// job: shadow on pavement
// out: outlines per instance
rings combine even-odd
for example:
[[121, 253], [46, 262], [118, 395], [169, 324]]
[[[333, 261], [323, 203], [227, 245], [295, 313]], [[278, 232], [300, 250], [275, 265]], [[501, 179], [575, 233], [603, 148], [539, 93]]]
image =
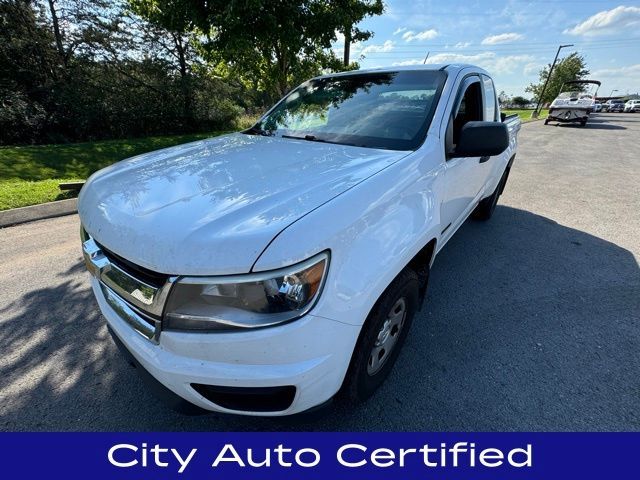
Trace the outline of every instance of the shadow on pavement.
[[[585, 128], [595, 130], [626, 130], [626, 127], [609, 123], [603, 122], [594, 121], [590, 119], [587, 123], [585, 127], [578, 124], [570, 123], [559, 123], [554, 125], [561, 128], [567, 128], [574, 129], [572, 128], [581, 129]], [[555, 123], [550, 121], [549, 126]]]
[[[314, 422], [293, 423], [276, 420], [235, 417], [214, 414], [198, 417], [176, 415], [153, 398], [111, 341], [86, 281], [71, 281], [63, 274], [57, 287], [28, 292], [11, 305], [0, 309], [0, 350], [4, 356], [0, 369], [0, 430], [282, 430], [299, 429], [330, 430], [640, 430], [640, 270], [632, 253], [601, 239], [523, 210], [499, 206], [491, 222], [467, 222], [439, 255], [433, 268], [427, 301], [415, 321], [406, 344], [391, 377], [370, 401], [359, 407], [336, 406]], [[6, 317], [8, 311], [19, 311], [17, 315]]]

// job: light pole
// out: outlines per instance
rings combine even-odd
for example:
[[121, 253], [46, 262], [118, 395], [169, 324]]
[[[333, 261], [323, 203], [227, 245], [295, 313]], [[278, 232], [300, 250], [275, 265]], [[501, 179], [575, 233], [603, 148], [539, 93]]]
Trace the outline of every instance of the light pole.
[[618, 91], [617, 89], [613, 89], [610, 94], [609, 97], [612, 97], [613, 93]]
[[558, 58], [560, 52], [562, 48], [565, 48], [575, 46], [572, 44], [565, 45], [560, 45], [558, 49], [555, 57], [550, 69], [546, 80], [543, 87], [542, 91], [538, 97], [536, 108], [532, 114], [532, 118], [536, 118], [539, 116], [539, 112], [540, 104], [544, 95], [547, 86]]

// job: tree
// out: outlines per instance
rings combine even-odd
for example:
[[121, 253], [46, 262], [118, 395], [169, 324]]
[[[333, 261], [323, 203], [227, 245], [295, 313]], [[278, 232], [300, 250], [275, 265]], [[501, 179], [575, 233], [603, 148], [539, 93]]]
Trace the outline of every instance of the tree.
[[105, 37], [105, 28], [112, 22], [114, 17], [121, 12], [121, 0], [35, 0], [34, 3], [46, 10], [51, 29], [55, 39], [55, 45], [62, 64], [67, 68], [73, 55], [79, 53], [87, 55], [93, 54], [96, 47], [96, 39]]
[[282, 96], [295, 84], [326, 69], [334, 70], [341, 69], [342, 63], [329, 48], [336, 37], [336, 32], [349, 32], [352, 38], [368, 38], [372, 33], [359, 30], [354, 26], [364, 17], [382, 10], [381, 1], [355, 0], [330, 1], [322, 0], [281, 0], [277, 2], [266, 0], [184, 0], [189, 17], [209, 39], [206, 45], [212, 58], [223, 62], [229, 70], [249, 79], [254, 79], [258, 88], [267, 92], [272, 99]]
[[499, 94], [498, 96], [498, 100], [500, 105], [505, 105], [509, 103], [510, 102], [510, 98], [509, 97], [503, 89]]
[[342, 26], [337, 29], [338, 32], [344, 35], [344, 40], [343, 63], [346, 68], [350, 63], [350, 51], [351, 43], [355, 42], [368, 40], [374, 33], [360, 29], [355, 25], [363, 19], [370, 16], [383, 14], [384, 6], [382, 0], [373, 0], [369, 1], [355, 0], [334, 0], [338, 8], [335, 10], [340, 14]]
[[49, 118], [48, 107], [52, 102], [51, 92], [58, 65], [58, 57], [52, 32], [43, 24], [45, 20], [42, 11], [36, 11], [28, 1], [22, 0], [0, 1], [0, 143], [21, 141], [25, 138], [35, 137], [42, 131]]
[[149, 22], [151, 28], [144, 28], [145, 36], [150, 42], [159, 45], [167, 54], [169, 58], [177, 62], [180, 78], [183, 107], [183, 117], [188, 120], [192, 118], [192, 89], [191, 64], [196, 56], [194, 48], [197, 41], [195, 37], [195, 25], [189, 13], [189, 4], [180, 0], [151, 1], [145, 0], [130, 0], [129, 3], [134, 13], [138, 14]]
[[521, 96], [514, 96], [511, 100], [512, 103], [518, 107], [523, 108], [531, 102], [527, 99]]
[[564, 82], [584, 79], [590, 72], [586, 67], [586, 63], [584, 57], [575, 51], [563, 59], [557, 62], [543, 96], [541, 97], [543, 87], [549, 75], [550, 64], [543, 68], [539, 73], [539, 83], [535, 84], [530, 84], [525, 90], [532, 93], [535, 98], [539, 100], [541, 104], [551, 102], [560, 92], [561, 87]]
[[356, 27], [361, 18], [382, 12], [382, 0], [141, 0], [0, 0], [0, 143], [52, 143], [157, 134], [169, 134], [232, 128], [242, 112], [254, 113], [301, 81], [324, 72], [358, 68], [356, 61], [345, 66], [330, 47], [340, 32], [358, 42], [373, 35]]
[[[0, 144], [33, 143], [53, 143], [159, 134], [170, 134], [233, 128], [235, 121], [243, 111], [251, 106], [252, 97], [238, 80], [214, 76], [212, 68], [202, 61], [190, 31], [179, 40], [169, 31], [139, 17], [128, 9], [124, 0], [36, 0], [0, 0]], [[185, 82], [190, 94], [185, 96]], [[55, 14], [57, 27], [52, 19]]]

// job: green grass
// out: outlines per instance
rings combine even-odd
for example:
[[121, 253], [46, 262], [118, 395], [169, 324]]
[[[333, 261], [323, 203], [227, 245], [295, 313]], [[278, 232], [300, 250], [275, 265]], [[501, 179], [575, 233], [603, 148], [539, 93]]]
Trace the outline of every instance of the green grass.
[[86, 178], [92, 173], [117, 161], [143, 153], [175, 145], [218, 135], [224, 132], [216, 132], [208, 134], [200, 134], [154, 137], [69, 144], [30, 146], [0, 147], [0, 180], [17, 179], [36, 181], [57, 178]]
[[[502, 110], [502, 112], [508, 115], [514, 114], [518, 114], [522, 122], [528, 122], [534, 120], [531, 117], [533, 110], [525, 109], [510, 109], [506, 110]], [[548, 109], [542, 109], [539, 118], [545, 118], [548, 114]]]
[[22, 180], [12, 180], [0, 181], [0, 210], [3, 210], [65, 199], [74, 197], [74, 193], [67, 191], [63, 192], [59, 189], [58, 183], [65, 180], [74, 180], [72, 179], [57, 179], [53, 180], [43, 180], [34, 182]]
[[198, 134], [142, 138], [55, 145], [0, 147], [0, 210], [37, 204], [72, 197], [71, 193], [62, 193], [57, 186], [60, 182], [86, 179], [92, 173], [120, 160], [143, 153], [179, 144], [219, 135], [225, 132], [214, 132], [207, 134]]

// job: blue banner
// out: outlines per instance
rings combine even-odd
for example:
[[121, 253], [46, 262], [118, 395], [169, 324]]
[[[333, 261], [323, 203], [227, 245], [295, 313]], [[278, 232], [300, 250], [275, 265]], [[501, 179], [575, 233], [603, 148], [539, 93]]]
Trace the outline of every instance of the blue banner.
[[351, 478], [382, 479], [622, 479], [640, 478], [636, 461], [640, 452], [640, 434], [630, 433], [306, 433], [1, 433], [0, 438], [0, 471], [4, 478], [119, 478], [123, 479], [158, 478], [309, 479], [347, 479]]

